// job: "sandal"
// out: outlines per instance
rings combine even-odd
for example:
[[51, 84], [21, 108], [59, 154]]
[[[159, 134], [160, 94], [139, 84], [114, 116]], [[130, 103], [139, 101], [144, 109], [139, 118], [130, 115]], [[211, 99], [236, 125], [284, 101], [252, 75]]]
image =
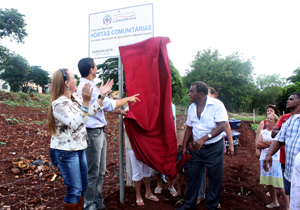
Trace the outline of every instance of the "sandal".
[[145, 195], [145, 198], [150, 200], [153, 201], [158, 202], [159, 200], [156, 196], [152, 195], [149, 196]]
[[162, 188], [159, 189], [157, 188], [156, 187], [154, 193], [157, 194], [161, 194], [162, 192]]
[[197, 205], [198, 205], [205, 199], [198, 198], [197, 201]]
[[176, 190], [174, 189], [167, 189], [169, 190], [171, 195], [175, 194], [176, 192]]
[[280, 204], [279, 203], [275, 204], [273, 203], [269, 203], [271, 204], [266, 205], [266, 208], [273, 208], [280, 207]]
[[176, 192], [171, 196], [176, 197], [181, 197], [181, 194], [178, 193], [178, 191]]
[[143, 201], [143, 199], [139, 200], [136, 200], [137, 205], [140, 206], [144, 206], [145, 205]]

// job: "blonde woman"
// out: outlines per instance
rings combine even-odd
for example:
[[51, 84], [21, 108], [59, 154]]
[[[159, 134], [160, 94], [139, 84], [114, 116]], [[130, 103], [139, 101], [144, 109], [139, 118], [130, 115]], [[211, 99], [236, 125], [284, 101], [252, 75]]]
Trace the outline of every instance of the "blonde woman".
[[[257, 140], [259, 135], [261, 131], [262, 130], [266, 129], [266, 120], [262, 120], [264, 121], [261, 121], [258, 127], [256, 132], [255, 147], [255, 155], [258, 159], [260, 157], [261, 151], [258, 147], [257, 149]], [[269, 105], [266, 106], [266, 115], [268, 116], [270, 114], [274, 114], [278, 116], [279, 118], [279, 114], [280, 114], [278, 109], [276, 105], [267, 104]]]
[[[102, 108], [103, 101], [99, 98], [90, 108], [90, 103], [92, 92], [89, 84], [86, 84], [82, 89], [82, 97], [75, 93], [76, 89], [76, 80], [73, 73], [67, 69], [58, 69], [53, 75], [51, 85], [51, 93], [48, 114], [48, 127], [51, 135], [50, 156], [52, 162], [60, 171], [67, 189], [67, 193], [64, 199], [63, 209], [82, 209], [84, 200], [83, 197], [88, 184], [87, 171], [87, 165], [85, 151], [87, 147], [87, 137], [85, 124], [89, 119], [87, 115], [96, 115]], [[108, 81], [105, 85], [101, 84], [100, 90], [100, 94], [104, 95], [111, 90], [113, 81]]]
[[278, 117], [277, 115], [272, 113], [267, 116], [266, 123], [266, 129], [261, 131], [258, 137], [257, 144], [257, 149], [261, 149], [261, 153], [260, 157], [261, 167], [260, 184], [268, 185], [267, 186], [269, 191], [273, 202], [265, 206], [268, 208], [272, 208], [279, 207], [280, 205], [278, 201], [276, 192], [276, 188], [278, 188], [282, 196], [282, 197], [286, 204], [288, 210], [289, 204], [289, 199], [287, 195], [285, 194], [284, 189], [283, 180], [282, 176], [281, 165], [279, 162], [279, 151], [272, 156], [272, 168], [271, 168], [266, 172], [263, 167], [263, 162], [265, 158], [271, 144], [274, 140], [271, 136], [271, 133], [273, 129], [278, 121]]

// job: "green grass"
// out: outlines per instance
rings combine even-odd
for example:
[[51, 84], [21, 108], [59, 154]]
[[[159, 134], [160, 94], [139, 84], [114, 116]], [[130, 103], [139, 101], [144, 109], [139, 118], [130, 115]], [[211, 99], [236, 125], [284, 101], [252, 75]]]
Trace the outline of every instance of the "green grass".
[[[229, 118], [232, 118], [244, 121], [253, 121], [253, 114], [251, 113], [230, 113], [229, 111], [228, 115], [229, 113]], [[266, 119], [266, 116], [264, 115], [255, 115], [255, 122], [261, 122], [261, 121]]]
[[[253, 121], [253, 116], [236, 116], [232, 118], [240, 120], [245, 121]], [[255, 119], [256, 122], [259, 122], [264, 120], [267, 118], [264, 116], [256, 116]]]

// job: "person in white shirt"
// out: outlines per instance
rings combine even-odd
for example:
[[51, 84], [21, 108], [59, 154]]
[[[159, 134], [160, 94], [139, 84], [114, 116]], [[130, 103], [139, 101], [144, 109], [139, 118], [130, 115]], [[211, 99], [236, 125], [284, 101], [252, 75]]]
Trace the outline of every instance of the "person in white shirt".
[[[91, 94], [92, 96], [91, 88], [89, 84], [84, 85], [82, 88], [82, 97], [75, 93], [76, 89], [76, 80], [73, 73], [67, 69], [58, 69], [53, 75], [51, 85], [51, 92], [48, 113], [48, 123], [49, 133], [52, 134], [50, 148], [50, 157], [52, 162], [59, 170], [67, 187], [67, 192], [64, 200], [63, 209], [82, 209], [83, 205], [83, 197], [88, 184], [87, 171], [87, 166], [85, 152], [87, 145], [87, 138], [85, 124], [88, 120], [87, 115], [95, 115], [102, 109], [103, 101], [104, 100], [98, 99], [90, 106]], [[104, 95], [106, 93], [112, 88], [112, 83], [108, 82], [105, 86], [101, 85], [100, 89]]]
[[188, 184], [187, 189], [185, 203], [181, 209], [195, 209], [197, 201], [198, 193], [203, 174], [200, 173], [202, 168], [206, 167], [208, 172], [209, 186], [206, 203], [207, 209], [217, 209], [221, 197], [222, 187], [223, 169], [224, 147], [223, 135], [222, 134], [225, 128], [225, 123], [228, 119], [227, 113], [223, 103], [220, 100], [208, 97], [208, 87], [204, 82], [198, 81], [191, 84], [189, 96], [192, 103], [189, 108], [186, 122], [187, 126], [182, 149], [183, 156], [186, 152], [186, 144], [193, 134], [193, 152], [190, 161]]
[[78, 68], [81, 75], [80, 83], [78, 87], [78, 92], [80, 95], [82, 94], [81, 89], [85, 84], [90, 84], [93, 89], [91, 100], [89, 104], [93, 104], [95, 100], [99, 99], [103, 100], [103, 107], [101, 111], [94, 117], [90, 117], [86, 124], [86, 128], [89, 142], [88, 146], [86, 150], [86, 154], [88, 169], [88, 186], [85, 193], [84, 198], [84, 209], [89, 210], [95, 209], [99, 210], [103, 210], [107, 209], [104, 204], [102, 196], [103, 176], [106, 171], [106, 151], [107, 145], [105, 133], [105, 128], [104, 126], [108, 124], [105, 119], [104, 111], [113, 112], [119, 111], [116, 109], [124, 105], [129, 102], [133, 102], [134, 103], [140, 100], [136, 97], [140, 94], [136, 94], [132, 96], [117, 100], [110, 99], [101, 94], [97, 88], [96, 84], [93, 80], [96, 78], [97, 68], [95, 63], [92, 58], [82, 58], [78, 63]]
[[[229, 121], [226, 121], [225, 124], [225, 131], [223, 132], [223, 136], [226, 134], [229, 144], [228, 151], [225, 153], [229, 155], [230, 155], [231, 158], [234, 153], [234, 149], [233, 140], [231, 129], [231, 127]], [[204, 166], [202, 173], [204, 175], [202, 176], [203, 178], [201, 181], [198, 197], [197, 204], [198, 205], [205, 199], [205, 195], [206, 181], [205, 183], [206, 171]], [[208, 96], [212, 98], [217, 98], [217, 93], [215, 89], [211, 87], [208, 87]], [[220, 205], [219, 203], [218, 208], [221, 208], [221, 204]], [[223, 148], [226, 149], [226, 148], [227, 147]], [[225, 142], [225, 139], [224, 140]]]

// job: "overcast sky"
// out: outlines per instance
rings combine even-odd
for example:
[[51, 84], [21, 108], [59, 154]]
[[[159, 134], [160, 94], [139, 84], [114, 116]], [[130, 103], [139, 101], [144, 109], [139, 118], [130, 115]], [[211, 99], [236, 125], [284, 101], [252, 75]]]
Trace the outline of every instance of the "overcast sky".
[[[158, 0], [125, 0], [115, 1], [87, 0], [83, 1], [55, 0], [50, 1], [32, 0], [1, 0], [1, 8], [17, 8], [20, 13], [24, 14], [27, 25], [26, 29], [28, 33], [24, 44], [18, 44], [4, 40], [0, 40], [6, 47], [27, 59], [30, 65], [40, 65], [45, 71], [53, 72], [59, 68], [68, 68], [79, 75], [77, 64], [80, 59], [88, 56], [88, 42], [89, 14], [149, 3], [153, 3], [154, 29], [154, 36], [165, 36], [170, 38], [171, 42], [167, 45], [169, 57], [183, 77], [186, 69], [190, 69], [190, 64], [197, 52], [209, 48], [213, 50], [218, 49], [222, 56], [226, 56], [236, 52], [243, 56], [244, 60], [252, 59], [255, 74], [268, 74], [279, 73], [283, 77], [289, 77], [296, 68], [300, 67], [300, 38], [299, 15], [300, 1], [296, 0], [291, 1], [241, 0], [234, 1], [230, 0], [207, 1], [197, 0], [190, 1]], [[104, 63], [105, 59], [97, 59], [96, 64]]]

